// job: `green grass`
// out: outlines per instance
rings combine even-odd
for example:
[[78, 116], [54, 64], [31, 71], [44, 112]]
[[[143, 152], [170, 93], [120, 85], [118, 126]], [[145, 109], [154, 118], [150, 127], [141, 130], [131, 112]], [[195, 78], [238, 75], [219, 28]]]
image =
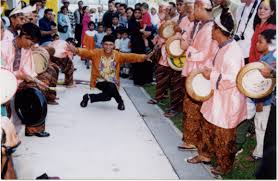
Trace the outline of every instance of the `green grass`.
[[[259, 163], [255, 162], [247, 161], [246, 158], [250, 155], [256, 144], [255, 138], [253, 137], [248, 137], [246, 142], [243, 146], [243, 152], [237, 156], [235, 161], [233, 170], [231, 172], [221, 178], [225, 179], [256, 179], [255, 176], [256, 167], [257, 167]], [[174, 124], [179, 130], [183, 131], [182, 128], [182, 113], [179, 113], [179, 114], [171, 118]], [[153, 98], [155, 95], [155, 86], [153, 85], [147, 85], [149, 86], [144, 86], [144, 88], [149, 95]], [[170, 104], [169, 99], [165, 99], [159, 103], [158, 106], [164, 111], [169, 105]]]

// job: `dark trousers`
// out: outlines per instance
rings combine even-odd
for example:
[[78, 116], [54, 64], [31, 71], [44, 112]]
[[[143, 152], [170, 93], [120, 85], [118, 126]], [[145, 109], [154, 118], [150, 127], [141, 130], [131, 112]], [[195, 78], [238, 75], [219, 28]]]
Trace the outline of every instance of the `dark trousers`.
[[96, 85], [97, 88], [102, 91], [102, 93], [96, 94], [89, 94], [91, 102], [91, 103], [95, 102], [108, 101], [110, 101], [112, 97], [113, 98], [115, 99], [117, 103], [122, 103], [123, 101], [120, 95], [116, 85], [115, 84], [110, 82], [105, 81], [103, 82], [98, 82]]
[[80, 24], [76, 24], [75, 31], [75, 39], [78, 41], [77, 46], [78, 47], [80, 47], [82, 42], [81, 43], [81, 38], [83, 26]]

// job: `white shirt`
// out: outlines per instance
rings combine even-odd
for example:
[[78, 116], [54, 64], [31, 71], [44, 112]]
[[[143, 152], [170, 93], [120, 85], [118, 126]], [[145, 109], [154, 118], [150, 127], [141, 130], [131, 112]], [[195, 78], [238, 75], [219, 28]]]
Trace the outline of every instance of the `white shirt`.
[[119, 45], [119, 49], [120, 51], [125, 53], [129, 53], [131, 50], [128, 45], [129, 45], [130, 39], [128, 38], [125, 39], [121, 38], [120, 41]]
[[157, 26], [160, 20], [158, 14], [157, 16], [157, 12], [155, 15], [152, 15], [150, 12], [151, 20], [152, 25], [154, 25], [155, 26], [156, 24]]
[[120, 40], [122, 39], [116, 39], [115, 42], [115, 49], [118, 50], [120, 49]]
[[[257, 6], [255, 9], [254, 13], [253, 13], [251, 18], [248, 23], [248, 24], [244, 33], [244, 40], [239, 40], [238, 42], [241, 48], [243, 55], [244, 59], [245, 58], [249, 57], [249, 52], [251, 45], [251, 39], [253, 35], [254, 32], [253, 27], [254, 18], [257, 11], [258, 5], [260, 4], [260, 0], [258, 0]], [[241, 36], [242, 32], [244, 31], [245, 25], [248, 19], [249, 14], [252, 8], [255, 1], [255, 0], [248, 6], [245, 6], [245, 3], [240, 5], [237, 10], [236, 15], [236, 23], [238, 27], [238, 30], [238, 31], [234, 33], [240, 36]], [[241, 18], [241, 15], [244, 8], [245, 7], [244, 13], [243, 14]], [[239, 25], [240, 18], [241, 20], [240, 24]], [[237, 29], [237, 28], [235, 29], [236, 31]]]

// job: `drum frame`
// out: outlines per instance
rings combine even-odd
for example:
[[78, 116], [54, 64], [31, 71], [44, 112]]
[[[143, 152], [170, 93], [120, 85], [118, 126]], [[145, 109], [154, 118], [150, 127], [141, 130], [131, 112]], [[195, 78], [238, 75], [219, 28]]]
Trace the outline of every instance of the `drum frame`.
[[[185, 52], [185, 50], [181, 51], [183, 52], [178, 55], [173, 55], [170, 50], [170, 45], [173, 41], [178, 40], [179, 40], [181, 44], [182, 39], [180, 38], [175, 37], [171, 37], [167, 39], [166, 44], [166, 52], [173, 57], [181, 57]], [[181, 46], [180, 49], [182, 50]]]
[[16, 77], [15, 74], [7, 69], [3, 68], [0, 68], [0, 70], [4, 70], [10, 73], [15, 77], [16, 83], [16, 88], [13, 93], [11, 97], [11, 98], [4, 102], [1, 102], [3, 100], [0, 100], [1, 105], [2, 104], [4, 104], [7, 103], [13, 96], [14, 98], [15, 93], [16, 94], [18, 86], [18, 82]]
[[242, 79], [246, 73], [252, 70], [257, 69], [263, 69], [266, 64], [262, 62], [253, 62], [255, 63], [250, 63], [246, 65], [242, 68], [241, 69], [238, 74], [236, 79], [236, 83], [237, 87], [241, 93], [250, 98], [258, 99], [263, 98], [271, 94], [275, 86], [276, 82], [276, 78], [269, 78], [272, 80], [272, 84], [270, 89], [264, 93], [259, 95], [257, 94], [253, 94], [247, 91], [242, 85]]
[[[167, 39], [175, 35], [176, 31], [175, 32], [176, 22], [172, 21], [167, 21], [162, 24], [161, 25], [158, 30], [159, 36], [165, 39]], [[174, 26], [174, 34], [168, 37], [165, 37], [163, 34], [164, 29], [168, 26], [170, 26], [170, 25]]]
[[192, 71], [186, 79], [186, 90], [189, 96], [196, 101], [201, 102], [203, 102], [209, 99], [213, 96], [213, 92], [214, 93], [212, 89], [211, 90], [210, 94], [207, 96], [201, 96], [197, 95], [193, 89], [192, 83], [193, 79], [196, 75], [201, 73], [201, 71]]
[[[36, 61], [34, 57], [33, 56], [33, 61], [35, 66], [35, 70], [37, 74], [39, 74], [44, 73], [47, 69], [49, 65], [50, 56], [48, 51], [44, 48], [42, 47], [38, 47], [36, 50], [32, 51], [32, 57], [34, 53], [39, 54], [46, 60], [47, 60], [47, 65], [45, 69], [43, 71], [39, 72], [36, 70]], [[41, 53], [43, 50], [45, 54]]]
[[[183, 67], [179, 68], [174, 65], [171, 60], [171, 58], [183, 58], [181, 57], [176, 57], [168, 56], [167, 59], [169, 65], [173, 70], [178, 71], [182, 71]], [[184, 64], [183, 66], [185, 66], [185, 61]]]

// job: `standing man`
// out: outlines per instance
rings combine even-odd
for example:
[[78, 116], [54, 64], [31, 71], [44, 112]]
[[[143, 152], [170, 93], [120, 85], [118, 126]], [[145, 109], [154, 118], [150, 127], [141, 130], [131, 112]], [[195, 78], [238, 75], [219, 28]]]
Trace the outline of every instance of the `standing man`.
[[[254, 18], [261, 0], [241, 0], [242, 4], [238, 7], [236, 14], [235, 20], [237, 25], [237, 28], [235, 29], [234, 38], [237, 42], [241, 48], [245, 62], [246, 63], [248, 63], [249, 56], [249, 52], [251, 45], [251, 39], [253, 35], [254, 31], [253, 26]], [[239, 153], [242, 152], [242, 147], [246, 140], [246, 135], [252, 123], [252, 118], [249, 118], [240, 124], [237, 128], [237, 149]], [[248, 102], [252, 102], [251, 100]]]
[[64, 0], [62, 1], [65, 8], [67, 8], [67, 16], [68, 16], [70, 20], [71, 28], [74, 32], [75, 28], [75, 20], [73, 12], [69, 10], [69, 4], [70, 4], [69, 0]]
[[57, 28], [52, 28], [52, 22], [53, 10], [51, 9], [46, 9], [44, 13], [44, 17], [43, 18], [39, 20], [39, 27], [41, 31], [42, 36], [40, 40], [40, 45], [47, 45], [53, 40], [51, 36], [57, 33]]
[[103, 16], [104, 14], [102, 5], [97, 8], [98, 10], [97, 14], [98, 18], [98, 21], [101, 22], [103, 21]]
[[105, 28], [107, 27], [111, 27], [112, 25], [112, 17], [113, 17], [117, 15], [118, 17], [118, 13], [115, 7], [114, 1], [110, 0], [109, 0], [108, 5], [108, 11], [105, 12], [103, 16], [103, 24]]
[[119, 22], [123, 27], [127, 28], [127, 21], [128, 23], [126, 12], [127, 5], [123, 3], [121, 3], [119, 7], [119, 14], [120, 12], [119, 17]]
[[75, 24], [76, 22], [75, 27], [75, 39], [78, 41], [77, 46], [78, 47], [82, 46], [81, 45], [81, 39], [83, 26], [82, 25], [83, 16], [84, 14], [82, 8], [83, 10], [83, 1], [79, 1], [78, 4], [78, 8], [79, 9], [75, 10], [74, 14]]

